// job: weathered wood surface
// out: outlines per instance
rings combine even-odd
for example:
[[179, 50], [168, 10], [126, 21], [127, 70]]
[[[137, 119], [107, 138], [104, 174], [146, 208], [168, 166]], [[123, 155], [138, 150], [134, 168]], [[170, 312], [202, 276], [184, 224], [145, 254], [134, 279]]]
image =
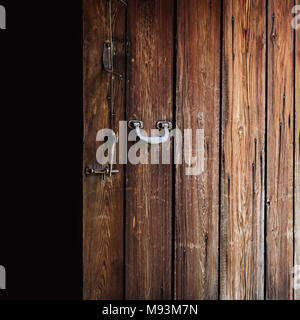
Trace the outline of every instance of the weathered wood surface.
[[[293, 299], [300, 299], [300, 290], [293, 290], [292, 267], [300, 264], [300, 33], [291, 28], [293, 0], [245, 1], [197, 0], [128, 0], [128, 7], [118, 0], [112, 0], [112, 15], [113, 37], [117, 44], [115, 59], [117, 71], [127, 76], [123, 79], [114, 77], [114, 111], [111, 110], [110, 74], [103, 70], [102, 55], [103, 43], [109, 39], [108, 0], [83, 0], [84, 40], [83, 44], [84, 116], [84, 148], [83, 167], [97, 167], [95, 155], [100, 142], [96, 142], [97, 130], [111, 127], [111, 113], [115, 114], [113, 124], [115, 131], [119, 120], [141, 119], [149, 136], [158, 119], [173, 121], [179, 129], [194, 129], [193, 150], [195, 156], [195, 129], [204, 129], [205, 142], [204, 155], [204, 172], [198, 176], [185, 176], [186, 165], [176, 165], [173, 176], [172, 165], [137, 165], [117, 166], [121, 173], [103, 181], [98, 177], [83, 177], [83, 299], [236, 299]], [[295, 105], [294, 100], [294, 71], [295, 75]]]
[[196, 156], [196, 129], [204, 129], [205, 146], [204, 161], [204, 172], [197, 176], [186, 176], [186, 165], [176, 165], [176, 188], [175, 259], [175, 299], [218, 299], [218, 267], [219, 183], [219, 132], [220, 110], [220, 41], [221, 1], [178, 0], [177, 15], [177, 69], [176, 100], [176, 126], [180, 129], [193, 129], [193, 156]]
[[[294, 226], [295, 244], [294, 251], [295, 249], [294, 256], [295, 256], [294, 261], [295, 266], [298, 266], [299, 270], [300, 262], [300, 29], [296, 30], [295, 65], [295, 82], [296, 80], [295, 87], [296, 101], [295, 108], [296, 106], [295, 133], [295, 194], [295, 208], [294, 215], [295, 219], [294, 221], [295, 225]], [[300, 300], [300, 288], [294, 291], [294, 299]], [[295, 4], [300, 5], [300, 0], [297, 0]], [[298, 283], [299, 286], [299, 280]]]
[[277, 300], [292, 299], [293, 295], [292, 284], [293, 250], [293, 136], [294, 120], [293, 111], [294, 107], [293, 103], [294, 87], [293, 51], [294, 31], [291, 25], [294, 1], [270, 0], [268, 11], [268, 105], [267, 114], [268, 118], [267, 129], [267, 193], [266, 230], [267, 244], [266, 253], [266, 299]]
[[265, 54], [266, 47], [265, 24], [265, 1], [256, 0], [252, 1], [224, 1], [223, 71], [222, 118], [222, 176], [220, 236], [220, 299], [263, 299], [264, 295], [264, 174], [265, 162], [264, 158], [265, 120]]
[[[123, 211], [124, 185], [123, 168], [118, 166], [120, 173], [104, 181], [98, 176], [83, 176], [83, 299], [123, 299]], [[103, 69], [102, 58], [103, 43], [110, 39], [108, 11], [108, 0], [83, 0], [83, 62], [84, 142], [83, 167], [99, 167], [96, 161], [96, 150], [102, 142], [96, 142], [97, 131], [104, 128], [111, 128], [111, 107], [108, 97], [113, 96], [115, 109], [115, 123], [124, 118], [124, 81], [115, 76], [113, 95], [110, 91], [110, 74]], [[114, 40], [118, 40], [124, 43], [125, 33], [125, 8], [118, 0], [112, 0], [112, 21]], [[119, 72], [124, 72], [125, 66], [124, 48], [118, 54], [119, 59], [116, 63]]]
[[[172, 276], [172, 165], [132, 165], [128, 164], [126, 170], [126, 265], [125, 269], [126, 281], [126, 299], [169, 299], [173, 296], [171, 292]], [[129, 45], [129, 51], [127, 69], [127, 119], [138, 119], [144, 121], [144, 128], [150, 136], [150, 129], [155, 129], [156, 120], [165, 120], [172, 121], [173, 96], [173, 73], [174, 15], [173, 0], [142, 1], [132, 0], [128, 2], [128, 22], [127, 29]]]

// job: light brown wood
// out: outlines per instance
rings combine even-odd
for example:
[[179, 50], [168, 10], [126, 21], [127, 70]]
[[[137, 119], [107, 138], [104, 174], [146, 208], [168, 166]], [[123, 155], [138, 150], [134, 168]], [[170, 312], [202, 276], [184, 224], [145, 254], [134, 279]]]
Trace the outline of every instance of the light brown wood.
[[221, 220], [220, 257], [220, 298], [228, 300], [245, 299], [264, 299], [264, 178], [265, 162], [264, 158], [265, 146], [265, 90], [266, 24], [266, 12], [265, 1], [258, 0], [250, 1], [225, 1], [224, 6], [223, 65], [222, 142]]
[[[294, 224], [295, 222], [294, 228], [295, 242], [294, 251], [295, 249], [294, 256], [295, 254], [294, 262], [295, 266], [298, 266], [297, 269], [300, 269], [300, 29], [297, 29], [295, 33], [296, 33], [295, 62], [295, 83], [296, 105], [295, 103], [296, 108], [295, 112], [296, 116], [295, 123], [296, 127], [295, 128], [295, 183], [295, 200], [294, 217], [295, 217]], [[300, 300], [300, 288], [294, 290], [294, 299]], [[300, 5], [300, 0], [297, 0], [295, 4]], [[296, 284], [299, 286], [299, 280]], [[300, 13], [298, 10], [298, 15]]]
[[193, 157], [196, 153], [196, 129], [204, 129], [205, 158], [204, 167], [204, 172], [197, 176], [186, 176], [186, 164], [176, 166], [176, 188], [175, 261], [175, 299], [218, 299], [218, 228], [219, 220], [218, 216], [219, 188], [219, 133], [220, 111], [220, 41], [221, 1], [178, 0], [177, 15], [177, 73], [176, 96], [176, 124], [179, 129], [193, 129]]
[[293, 72], [293, 35], [294, 31], [291, 25], [294, 1], [270, 0], [268, 11], [268, 105], [267, 159], [267, 226], [266, 235], [267, 239], [266, 282], [266, 299], [277, 300], [293, 299], [292, 283], [293, 251], [293, 126], [294, 119], [293, 114]]
[[[123, 168], [118, 166], [120, 173], [103, 181], [100, 176], [83, 176], [83, 299], [123, 299], [123, 217], [124, 213], [123, 206], [124, 191]], [[111, 128], [111, 107], [108, 97], [113, 96], [113, 102], [115, 117], [113, 127], [116, 133], [118, 121], [124, 118], [124, 80], [115, 76], [113, 95], [110, 91], [110, 74], [103, 69], [102, 58], [103, 43], [110, 39], [108, 12], [108, 0], [83, 0], [83, 53], [84, 141], [83, 168], [90, 167], [99, 167], [96, 161], [96, 151], [101, 143], [96, 141], [96, 135], [99, 129]], [[112, 23], [114, 40], [125, 43], [125, 8], [120, 1], [112, 0]], [[125, 67], [125, 61], [124, 46], [118, 45], [116, 60], [118, 71], [124, 73]]]
[[[156, 165], [146, 164], [132, 165], [128, 164], [126, 170], [126, 299], [171, 299], [172, 267], [172, 165]], [[156, 121], [161, 120], [172, 121], [173, 96], [173, 75], [174, 15], [173, 0], [142, 1], [138, 0], [129, 0], [128, 5], [128, 30], [129, 52], [127, 70], [127, 119], [138, 119], [144, 121], [144, 128], [150, 136], [150, 130], [155, 128]]]

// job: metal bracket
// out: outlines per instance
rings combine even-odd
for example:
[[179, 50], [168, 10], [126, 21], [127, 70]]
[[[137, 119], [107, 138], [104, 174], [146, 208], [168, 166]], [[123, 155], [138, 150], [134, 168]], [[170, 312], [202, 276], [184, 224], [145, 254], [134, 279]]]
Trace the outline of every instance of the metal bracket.
[[172, 122], [166, 121], [158, 121], [156, 124], [157, 129], [164, 129], [166, 127], [170, 130], [171, 130], [173, 126], [172, 127]]
[[103, 64], [105, 71], [110, 72], [112, 71], [112, 50], [113, 50], [111, 42], [107, 41], [104, 43], [103, 50], [103, 54], [102, 58], [103, 60]]
[[136, 129], [137, 124], [138, 125], [140, 129], [141, 128], [142, 130], [143, 126], [143, 121], [139, 120], [129, 120], [128, 123], [128, 128], [131, 129]]
[[[165, 128], [166, 126], [170, 131], [173, 127], [172, 122], [166, 121], [159, 120], [161, 121], [157, 121], [156, 126], [156, 128], [160, 130]], [[138, 125], [140, 129], [143, 129], [144, 125], [143, 126], [143, 121], [139, 120], [129, 120], [128, 123], [128, 128], [131, 129], [136, 129], [136, 125]]]
[[102, 57], [104, 69], [107, 72], [117, 76], [121, 78], [123, 78], [123, 75], [120, 73], [116, 72], [113, 68], [113, 61], [114, 57], [116, 54], [116, 49], [117, 47], [116, 42], [105, 41], [103, 47], [103, 53]]

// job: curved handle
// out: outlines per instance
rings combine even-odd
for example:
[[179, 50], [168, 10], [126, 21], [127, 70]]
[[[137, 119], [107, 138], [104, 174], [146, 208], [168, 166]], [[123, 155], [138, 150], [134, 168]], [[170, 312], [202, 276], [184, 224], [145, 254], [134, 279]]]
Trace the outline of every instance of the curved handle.
[[140, 130], [142, 126], [142, 123], [139, 121], [134, 121], [131, 125], [135, 128], [137, 136], [141, 139], [140, 140], [150, 144], [158, 144], [166, 142], [169, 138], [169, 130], [170, 124], [167, 122], [161, 122], [161, 126], [164, 130], [164, 136], [154, 137], [143, 136]]
[[140, 139], [140, 140], [150, 144], [158, 144], [166, 142], [169, 138], [169, 129], [166, 127], [164, 127], [164, 131], [165, 133], [163, 137], [153, 137], [143, 136], [140, 131], [140, 127], [138, 126], [136, 126], [136, 131], [137, 135]]

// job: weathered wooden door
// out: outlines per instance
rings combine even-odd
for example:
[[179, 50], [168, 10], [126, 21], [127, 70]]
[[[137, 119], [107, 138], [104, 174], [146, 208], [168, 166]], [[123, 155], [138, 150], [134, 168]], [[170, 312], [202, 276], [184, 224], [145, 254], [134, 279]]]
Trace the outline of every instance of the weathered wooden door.
[[[299, 0], [235, 0], [83, 0], [84, 151], [83, 162], [83, 299], [300, 299], [300, 292], [297, 275], [300, 271], [300, 124], [300, 31], [295, 27], [293, 9]], [[170, 121], [177, 129], [203, 130], [203, 173], [194, 176], [186, 175], [186, 165], [173, 162], [169, 164], [120, 164], [118, 150], [119, 139], [119, 120], [141, 119], [148, 134], [158, 120]], [[101, 168], [96, 160], [97, 149], [101, 144], [98, 131], [104, 128], [112, 129], [118, 137], [115, 148], [117, 163], [112, 167], [120, 172], [112, 174], [86, 175], [85, 168]]]

